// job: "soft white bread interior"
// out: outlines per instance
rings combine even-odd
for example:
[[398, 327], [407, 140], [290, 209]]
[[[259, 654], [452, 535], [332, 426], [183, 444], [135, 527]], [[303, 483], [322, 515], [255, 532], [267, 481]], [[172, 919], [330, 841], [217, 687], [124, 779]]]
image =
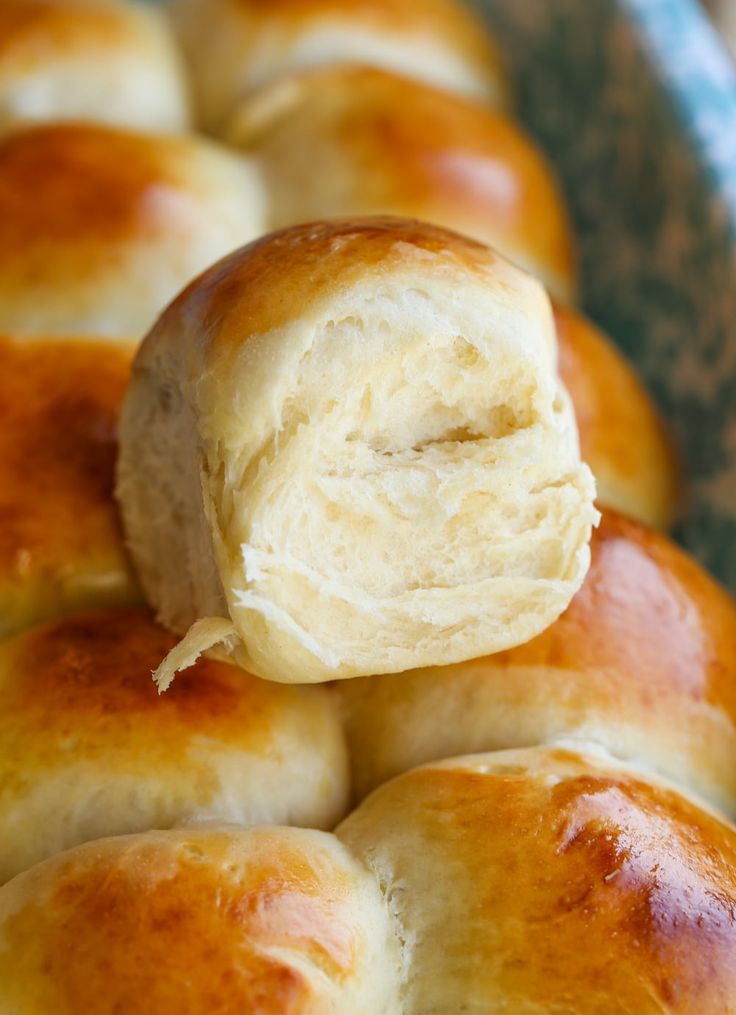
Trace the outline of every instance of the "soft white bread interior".
[[645, 1015], [733, 1012], [736, 993], [736, 829], [666, 784], [651, 780], [604, 757], [541, 748], [460, 758], [417, 769], [377, 789], [337, 830], [338, 837], [374, 871], [405, 943], [406, 962], [401, 1011], [410, 1015], [454, 1015], [458, 1012], [559, 1013], [635, 1013]]
[[483, 245], [434, 227], [394, 218], [307, 225], [270, 236], [223, 261], [193, 284], [166, 312], [140, 348], [122, 412], [117, 487], [129, 544], [146, 592], [164, 624], [181, 633], [198, 621], [189, 638], [158, 675], [162, 687], [195, 653], [222, 640], [236, 660], [262, 677], [283, 681], [320, 681], [457, 661], [525, 642], [551, 623], [565, 609], [588, 569], [590, 530], [596, 519], [593, 478], [580, 460], [573, 412], [557, 377], [554, 327], [548, 299], [539, 284]]
[[87, 840], [204, 820], [289, 824], [329, 829], [345, 813], [348, 795], [347, 762], [343, 735], [334, 705], [323, 687], [282, 686], [257, 679], [236, 666], [201, 659], [163, 699], [158, 696], [150, 673], [175, 640], [144, 610], [109, 608], [73, 616], [37, 627], [0, 645], [0, 883], [53, 854]]
[[535, 639], [512, 650], [446, 667], [433, 667], [405, 673], [396, 680], [387, 675], [342, 682], [334, 687], [342, 703], [356, 794], [361, 797], [380, 783], [423, 762], [467, 753], [550, 743], [597, 743], [615, 756], [660, 773], [710, 800], [731, 815], [736, 815], [736, 602], [684, 552], [666, 538], [622, 516], [606, 510], [591, 542], [592, 562], [584, 584], [560, 619]]
[[159, 131], [181, 131], [189, 124], [189, 104], [184, 69], [165, 16], [154, 5], [116, 0], [2, 0], [0, 7], [0, 131], [6, 131], [23, 122], [77, 119]]
[[508, 82], [499, 50], [482, 22], [459, 0], [373, 0], [369, 3], [356, 3], [352, 0], [174, 0], [169, 7], [190, 65], [200, 124], [213, 133], [226, 132], [228, 120], [240, 99], [255, 87], [297, 70], [339, 64], [358, 64], [396, 70], [408, 76], [426, 80], [449, 91], [476, 96], [496, 104], [507, 104]]
[[385, 905], [370, 873], [329, 833], [287, 828], [215, 827], [143, 834], [97, 841], [50, 859], [0, 889], [0, 1011], [28, 1015], [152, 1015], [243, 1015], [250, 1012], [260, 1015], [373, 1015], [398, 1011], [398, 951]]
[[193, 137], [149, 134], [89, 124], [40, 125], [0, 138], [0, 331], [19, 336], [90, 335], [138, 339], [148, 329], [164, 306], [199, 272], [230, 251], [264, 232], [264, 203], [258, 174], [246, 161], [218, 144]]

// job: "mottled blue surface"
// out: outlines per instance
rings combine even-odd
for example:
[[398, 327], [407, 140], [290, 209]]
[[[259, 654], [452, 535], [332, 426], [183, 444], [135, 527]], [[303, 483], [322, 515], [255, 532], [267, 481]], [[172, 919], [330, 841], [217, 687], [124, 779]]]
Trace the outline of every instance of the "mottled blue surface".
[[665, 411], [686, 460], [691, 489], [679, 533], [684, 542], [716, 573], [736, 590], [736, 73], [710, 25], [691, 0], [476, 0], [505, 46], [518, 84], [520, 116], [549, 153], [560, 173], [580, 238], [584, 308], [616, 338], [637, 365]]

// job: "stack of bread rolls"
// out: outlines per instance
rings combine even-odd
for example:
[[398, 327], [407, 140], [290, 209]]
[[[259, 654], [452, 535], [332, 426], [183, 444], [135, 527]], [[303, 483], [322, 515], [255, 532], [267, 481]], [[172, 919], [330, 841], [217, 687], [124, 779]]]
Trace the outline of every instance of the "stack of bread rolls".
[[237, 1013], [736, 1012], [736, 689], [736, 603], [665, 535], [678, 511], [680, 479], [666, 433], [647, 394], [611, 342], [575, 310], [575, 247], [561, 195], [547, 161], [510, 117], [514, 102], [499, 48], [460, 0], [174, 0], [167, 12], [112, 0], [1, 0], [0, 11], [0, 916], [0, 1014]]

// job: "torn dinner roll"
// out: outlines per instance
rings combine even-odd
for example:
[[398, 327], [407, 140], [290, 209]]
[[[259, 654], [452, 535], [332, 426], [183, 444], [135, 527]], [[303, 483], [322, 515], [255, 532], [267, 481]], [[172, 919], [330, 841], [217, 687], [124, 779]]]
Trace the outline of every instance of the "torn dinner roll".
[[509, 84], [500, 51], [483, 22], [460, 0], [376, 0], [358, 4], [351, 0], [176, 0], [168, 6], [189, 64], [200, 125], [217, 135], [224, 132], [239, 100], [255, 88], [292, 72], [316, 67], [350, 64], [392, 69], [411, 77], [431, 82], [448, 91], [479, 97], [495, 105], [508, 105]]
[[[371, 219], [306, 225], [274, 234], [233, 255], [202, 276], [166, 311], [139, 351], [122, 412], [117, 488], [130, 548], [147, 596], [166, 625], [183, 634], [190, 626], [196, 652], [223, 640], [234, 659], [263, 677], [280, 681], [322, 681], [456, 661], [521, 644], [549, 625], [565, 609], [588, 569], [590, 530], [596, 519], [592, 476], [580, 459], [573, 412], [557, 377], [554, 327], [548, 299], [539, 284], [486, 247], [450, 232], [406, 219]], [[162, 689], [172, 680], [176, 666], [169, 661], [156, 674]]]

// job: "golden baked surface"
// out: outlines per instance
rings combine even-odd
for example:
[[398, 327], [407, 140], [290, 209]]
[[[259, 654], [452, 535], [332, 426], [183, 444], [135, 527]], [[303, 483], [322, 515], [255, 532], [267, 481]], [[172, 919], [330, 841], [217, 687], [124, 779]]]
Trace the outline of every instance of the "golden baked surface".
[[0, 328], [10, 335], [107, 335], [127, 340], [140, 337], [171, 298], [202, 269], [261, 232], [261, 192], [249, 167], [236, 155], [209, 142], [192, 137], [159, 136], [85, 124], [39, 125], [0, 139]]
[[553, 171], [539, 150], [512, 120], [480, 101], [472, 101], [392, 73], [364, 67], [340, 66], [288, 76], [258, 91], [240, 105], [228, 135], [230, 141], [259, 160], [270, 193], [270, 222], [275, 228], [318, 219], [381, 213], [414, 217], [457, 230], [495, 247], [544, 281], [558, 297], [572, 299], [576, 282], [571, 229]]
[[0, 337], [0, 638], [43, 619], [95, 604], [136, 602], [140, 596], [122, 545], [122, 532], [112, 494], [117, 440], [117, 415], [129, 375], [133, 347], [104, 341], [36, 340], [22, 342]]
[[338, 837], [376, 873], [410, 950], [411, 962], [404, 1001], [405, 1012], [455, 1013], [460, 997], [468, 1011], [530, 1011], [672, 1013], [721, 1013], [733, 1011], [736, 987], [736, 828], [702, 810], [669, 786], [656, 784], [609, 761], [542, 748], [461, 758], [416, 770], [378, 789], [337, 830]]
[[[221, 262], [189, 287], [162, 317], [139, 350], [121, 421], [118, 491], [131, 549], [146, 592], [165, 624], [181, 634], [203, 617], [183, 655], [224, 640], [242, 665], [269, 679], [307, 682], [402, 670], [427, 662], [449, 662], [518, 644], [542, 630], [566, 607], [587, 570], [590, 529], [595, 519], [591, 474], [580, 461], [572, 409], [555, 373], [555, 327], [542, 286], [488, 248], [457, 234], [409, 220], [377, 218], [305, 225], [273, 234]], [[164, 687], [176, 668], [170, 660], [160, 674]]]
[[237, 109], [238, 101], [254, 88], [294, 72], [316, 67], [353, 64], [389, 69], [434, 84], [449, 91], [475, 96], [502, 106], [508, 102], [509, 87], [501, 54], [484, 26], [466, 5], [450, 0], [374, 0], [356, 3], [345, 0], [216, 0], [175, 0], [170, 9], [190, 65], [201, 124], [214, 133], [227, 133], [229, 118]]
[[342, 733], [331, 701], [322, 689], [271, 685], [227, 664], [203, 659], [183, 673], [170, 694], [159, 697], [150, 675], [175, 641], [144, 610], [108, 609], [77, 615], [31, 630], [0, 645], [0, 883], [59, 850], [102, 836], [169, 826], [196, 819], [331, 827], [344, 813], [347, 801], [347, 765]]
[[672, 445], [654, 405], [634, 370], [616, 348], [613, 342], [584, 317], [556, 304], [555, 315], [559, 348], [559, 365], [561, 377], [573, 401], [580, 435], [582, 455], [596, 477], [599, 502], [658, 529], [669, 529], [677, 517], [681, 502], [680, 476]]
[[272, 828], [237, 829], [213, 827], [100, 840], [54, 858], [0, 890], [0, 1007], [32, 1015], [78, 1015], [82, 1012], [181, 1015], [261, 1013], [265, 1015], [365, 1015], [394, 1009], [396, 971], [387, 917], [371, 877], [332, 836], [313, 831]]
[[359, 796], [397, 773], [431, 759], [561, 740], [598, 743], [615, 755], [640, 763], [700, 792], [733, 815], [736, 808], [736, 602], [671, 541], [613, 512], [604, 511], [600, 527], [593, 533], [591, 566], [583, 586], [561, 618], [538, 637], [512, 650], [452, 666], [345, 682], [336, 689], [344, 710], [356, 791]]
[[162, 14], [153, 7], [110, 0], [5, 0], [0, 5], [0, 131], [11, 129], [24, 121], [81, 119], [161, 131], [185, 130], [189, 120], [187, 91], [181, 62]]

